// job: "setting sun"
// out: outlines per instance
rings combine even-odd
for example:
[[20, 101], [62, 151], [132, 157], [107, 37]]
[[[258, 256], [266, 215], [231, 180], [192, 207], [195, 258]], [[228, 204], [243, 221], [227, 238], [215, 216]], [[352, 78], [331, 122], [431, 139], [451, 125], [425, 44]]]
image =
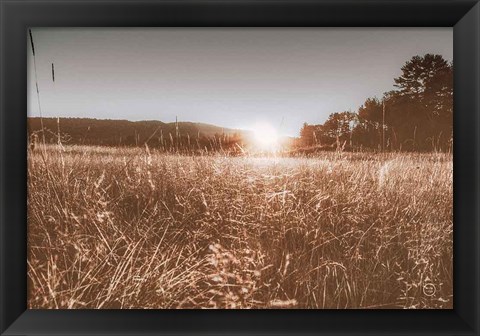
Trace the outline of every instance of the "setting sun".
[[259, 146], [263, 149], [271, 149], [277, 146], [278, 142], [278, 135], [277, 131], [271, 124], [264, 122], [258, 122], [253, 127], [254, 136], [255, 140]]

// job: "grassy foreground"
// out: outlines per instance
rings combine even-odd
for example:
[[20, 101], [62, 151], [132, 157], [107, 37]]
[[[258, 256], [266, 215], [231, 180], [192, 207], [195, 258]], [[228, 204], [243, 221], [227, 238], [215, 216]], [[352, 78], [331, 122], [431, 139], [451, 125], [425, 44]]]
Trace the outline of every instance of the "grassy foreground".
[[445, 154], [379, 154], [329, 153], [317, 158], [260, 158], [211, 156], [193, 157], [166, 155], [145, 149], [116, 149], [69, 146], [30, 150], [28, 163], [28, 308], [451, 308], [453, 299], [452, 156]]

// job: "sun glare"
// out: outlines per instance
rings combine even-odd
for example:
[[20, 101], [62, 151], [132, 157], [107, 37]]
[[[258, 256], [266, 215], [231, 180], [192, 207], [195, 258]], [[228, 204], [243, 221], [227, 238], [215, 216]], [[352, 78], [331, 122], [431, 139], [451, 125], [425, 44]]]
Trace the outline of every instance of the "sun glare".
[[258, 122], [253, 127], [254, 137], [257, 144], [261, 149], [275, 149], [278, 143], [278, 134], [276, 129], [271, 125], [267, 123], [263, 122]]

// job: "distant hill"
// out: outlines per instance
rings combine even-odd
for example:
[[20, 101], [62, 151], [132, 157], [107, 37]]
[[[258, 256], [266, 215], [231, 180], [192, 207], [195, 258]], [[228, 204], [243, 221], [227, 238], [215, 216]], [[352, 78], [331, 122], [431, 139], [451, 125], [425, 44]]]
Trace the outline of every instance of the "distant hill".
[[[159, 121], [137, 121], [82, 118], [60, 118], [57, 125], [57, 118], [43, 118], [43, 123], [47, 142], [57, 142], [58, 129], [59, 127], [62, 141], [71, 144], [100, 145], [114, 146], [123, 145], [129, 146], [136, 145], [143, 145], [148, 139], [148, 144], [155, 147], [162, 143], [171, 145], [175, 142], [196, 141], [207, 142], [213, 138], [221, 138], [225, 139], [240, 138], [248, 132], [243, 130], [224, 128], [209, 124], [189, 122], [178, 122], [178, 136], [176, 129], [176, 122], [166, 123]], [[28, 134], [38, 133], [41, 129], [41, 122], [39, 117], [29, 117], [27, 120]]]

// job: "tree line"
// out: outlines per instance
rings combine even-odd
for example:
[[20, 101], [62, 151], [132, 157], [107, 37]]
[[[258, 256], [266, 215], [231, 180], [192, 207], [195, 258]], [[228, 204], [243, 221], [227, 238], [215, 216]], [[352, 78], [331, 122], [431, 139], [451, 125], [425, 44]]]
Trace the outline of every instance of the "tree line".
[[202, 152], [213, 152], [225, 150], [238, 150], [239, 146], [243, 145], [244, 132], [240, 130], [225, 128], [207, 124], [190, 122], [176, 122], [166, 123], [154, 120], [150, 121], [108, 120], [84, 118], [49, 118], [29, 117], [27, 121], [29, 140], [31, 144], [45, 140], [46, 144], [54, 144], [58, 143], [76, 145], [91, 145], [115, 147], [139, 147], [147, 145], [165, 152], [182, 152], [189, 153], [193, 151]]
[[446, 61], [441, 55], [427, 54], [422, 57], [414, 55], [401, 69], [401, 76], [394, 79], [394, 90], [384, 93], [382, 98], [372, 97], [368, 98], [356, 112], [348, 111], [332, 113], [323, 124], [314, 125], [304, 124], [300, 132], [300, 146], [316, 146], [320, 148], [341, 148], [355, 150], [422, 151], [451, 151], [453, 138], [453, 63]]

